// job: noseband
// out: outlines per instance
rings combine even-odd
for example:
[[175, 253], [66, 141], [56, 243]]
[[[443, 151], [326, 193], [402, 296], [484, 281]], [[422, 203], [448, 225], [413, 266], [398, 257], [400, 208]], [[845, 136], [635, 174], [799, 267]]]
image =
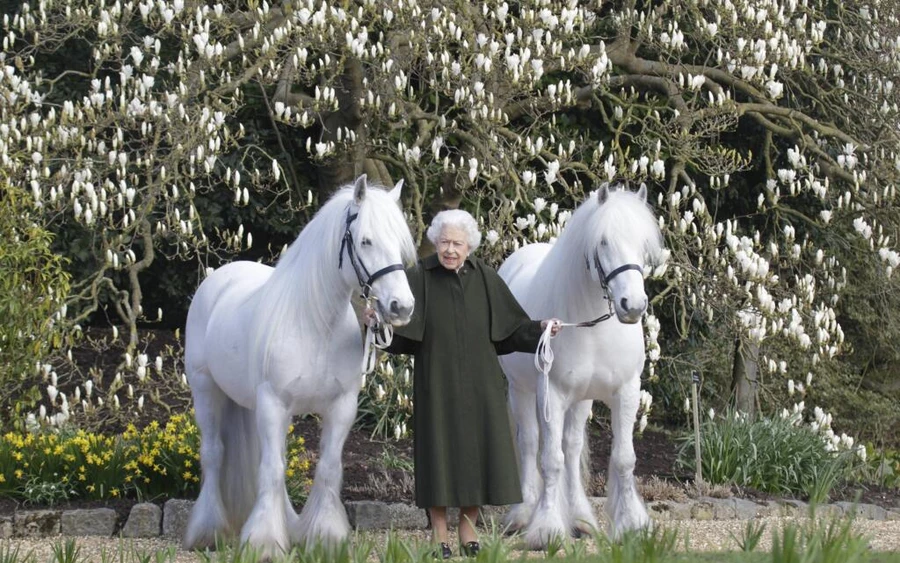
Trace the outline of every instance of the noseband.
[[[593, 260], [594, 266], [597, 270], [601, 285], [604, 290], [604, 298], [608, 301], [609, 312], [604, 314], [593, 320], [573, 324], [572, 326], [583, 327], [592, 327], [599, 323], [609, 319], [613, 317], [615, 313], [608, 285], [610, 281], [623, 272], [630, 270], [638, 271], [642, 273], [643, 269], [640, 265], [629, 263], [618, 267], [607, 275], [604, 270], [597, 251], [595, 248], [593, 255]], [[589, 258], [585, 256], [586, 269], [590, 272], [591, 268], [591, 262]]]
[[[617, 276], [622, 273], [629, 270], [634, 270], [643, 273], [643, 269], [640, 265], [631, 263], [625, 264], [615, 269], [607, 275], [604, 270], [597, 251], [595, 248], [593, 255], [593, 259], [594, 265], [598, 272], [601, 283], [604, 289], [607, 290], [609, 282]], [[587, 257], [585, 257], [587, 268], [589, 272], [591, 268], [591, 264]]]
[[339, 269], [342, 268], [343, 257], [345, 249], [351, 264], [355, 272], [364, 297], [368, 300], [370, 291], [375, 281], [385, 275], [393, 271], [404, 270], [404, 266], [399, 263], [389, 265], [371, 274], [355, 251], [355, 246], [352, 233], [350, 227], [353, 221], [358, 217], [358, 213], [351, 214], [348, 209], [344, 234], [343, 236], [339, 253]]

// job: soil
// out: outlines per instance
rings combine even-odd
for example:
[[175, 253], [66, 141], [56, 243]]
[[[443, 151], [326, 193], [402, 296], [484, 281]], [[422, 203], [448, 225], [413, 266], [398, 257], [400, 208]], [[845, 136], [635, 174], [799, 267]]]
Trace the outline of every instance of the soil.
[[[348, 436], [343, 453], [344, 470], [342, 496], [346, 501], [369, 500], [412, 503], [414, 486], [412, 475], [413, 446], [411, 438], [386, 441], [372, 438], [368, 431], [355, 427]], [[643, 484], [645, 500], [665, 500], [665, 495], [674, 491], [682, 495], [693, 490], [693, 475], [676, 465], [679, 431], [651, 427], [634, 439], [636, 458], [635, 474]], [[611, 445], [611, 431], [607, 420], [598, 417], [589, 423], [589, 438], [591, 477], [587, 485], [589, 495], [605, 496], [605, 480]], [[900, 507], [900, 488], [853, 484], [832, 490], [831, 501], [857, 501], [891, 508]], [[114, 377], [116, 358], [121, 358], [120, 350], [102, 352], [86, 344], [72, 352], [78, 365], [98, 366], [104, 377]], [[151, 358], [167, 348], [167, 358], [182, 347], [170, 330], [152, 330], [145, 350]], [[303, 417], [294, 420], [295, 432], [303, 436], [313, 465], [318, 451], [319, 425], [315, 417]], [[113, 501], [73, 501], [53, 506], [57, 509], [90, 508], [101, 506], [114, 508], [123, 520], [134, 501], [124, 499]], [[729, 494], [757, 502], [776, 498], [767, 493], [750, 489], [717, 490], [714, 494]], [[188, 407], [183, 402], [184, 393], [163, 393], [160, 399], [177, 413]], [[163, 408], [152, 408], [148, 402], [148, 407], [140, 414], [144, 422], [164, 418], [168, 415]], [[19, 506], [18, 502], [0, 497], [0, 514], [11, 514]], [[109, 335], [107, 331], [93, 329], [90, 333], [92, 339], [100, 339]], [[120, 431], [115, 421], [108, 421], [107, 431]], [[40, 509], [40, 505], [23, 508]]]

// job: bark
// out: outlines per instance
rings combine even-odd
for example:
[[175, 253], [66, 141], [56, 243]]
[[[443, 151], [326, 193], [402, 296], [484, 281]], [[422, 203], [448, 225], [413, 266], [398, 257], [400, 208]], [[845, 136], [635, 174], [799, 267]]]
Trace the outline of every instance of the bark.
[[742, 342], [739, 337], [735, 341], [735, 348], [732, 379], [732, 392], [734, 399], [734, 406], [737, 411], [747, 413], [752, 419], [755, 415], [758, 383], [758, 368], [759, 346], [753, 343]]

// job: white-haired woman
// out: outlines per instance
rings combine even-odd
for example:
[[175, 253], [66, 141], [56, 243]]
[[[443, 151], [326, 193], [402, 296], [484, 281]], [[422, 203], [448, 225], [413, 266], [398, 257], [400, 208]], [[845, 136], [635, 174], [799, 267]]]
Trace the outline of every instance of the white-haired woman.
[[[446, 507], [460, 507], [459, 544], [463, 555], [474, 556], [480, 548], [474, 526], [481, 505], [507, 505], [521, 502], [521, 490], [506, 404], [506, 383], [496, 356], [517, 351], [534, 352], [548, 321], [531, 321], [495, 270], [472, 254], [480, 244], [481, 234], [474, 218], [463, 210], [449, 210], [436, 214], [426, 234], [435, 247], [437, 253], [424, 258], [406, 272], [417, 303], [410, 324], [396, 329], [389, 352], [415, 355], [414, 394], [414, 442], [416, 505], [429, 509], [434, 541], [441, 543], [440, 557], [449, 558], [452, 554], [448, 541]], [[560, 326], [554, 322], [553, 335]]]

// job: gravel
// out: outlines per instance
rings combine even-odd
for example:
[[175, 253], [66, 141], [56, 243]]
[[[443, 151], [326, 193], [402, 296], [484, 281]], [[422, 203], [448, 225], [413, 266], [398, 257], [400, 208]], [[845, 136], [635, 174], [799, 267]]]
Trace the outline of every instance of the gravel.
[[[659, 523], [663, 529], [678, 531], [678, 549], [684, 549], [686, 544], [691, 551], [730, 551], [738, 549], [738, 543], [749, 521], [744, 520], [706, 521], [685, 520]], [[139, 554], [149, 554], [162, 550], [171, 550], [172, 556], [161, 559], [154, 558], [153, 561], [173, 563], [194, 563], [203, 561], [199, 554], [181, 550], [177, 543], [163, 538], [143, 539], [128, 539], [85, 537], [76, 537], [83, 562], [99, 562], [104, 559], [100, 554], [107, 553], [106, 561], [113, 560], [108, 556], [121, 548], [129, 551], [133, 549]], [[870, 549], [877, 551], [891, 551], [900, 552], [900, 521], [857, 520], [853, 524], [854, 531], [868, 538]], [[23, 556], [31, 551], [34, 563], [42, 563], [52, 560], [54, 544], [60, 544], [68, 538], [59, 536], [51, 538], [6, 540], [5, 549], [19, 548], [20, 562], [24, 562]], [[765, 531], [756, 550], [767, 551], [771, 546], [771, 530], [781, 530], [784, 525], [792, 523], [800, 527], [808, 523], [808, 519], [780, 518], [765, 518], [752, 521], [765, 524]], [[415, 543], [428, 542], [429, 534], [424, 530], [395, 532], [405, 541]], [[387, 531], [361, 532], [360, 537], [374, 541], [378, 549], [383, 548], [387, 535]], [[592, 539], [585, 539], [588, 553], [597, 548]], [[513, 551], [511, 560], [519, 559], [521, 553]], [[506, 540], [514, 548], [516, 539], [511, 538]], [[451, 545], [455, 546], [456, 538], [451, 536]], [[129, 559], [126, 552], [126, 560], [138, 561], [144, 558]], [[370, 560], [378, 561], [374, 551]]]

